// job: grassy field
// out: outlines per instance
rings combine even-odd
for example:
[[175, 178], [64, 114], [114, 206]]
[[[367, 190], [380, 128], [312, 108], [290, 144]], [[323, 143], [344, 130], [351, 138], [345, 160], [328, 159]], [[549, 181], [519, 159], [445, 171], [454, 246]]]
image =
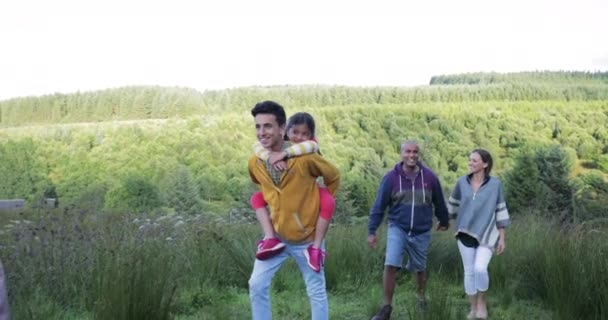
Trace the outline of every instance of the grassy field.
[[[90, 214], [74, 210], [3, 213], [1, 224], [1, 257], [7, 272], [13, 318], [19, 319], [250, 319], [247, 281], [253, 264], [254, 248], [259, 235], [258, 227], [253, 224], [227, 224], [200, 216], [170, 216], [146, 217], [112, 214]], [[504, 255], [494, 258], [490, 266], [491, 284], [489, 296], [489, 311], [492, 319], [603, 319], [608, 313], [608, 239], [605, 223], [598, 222], [567, 228], [530, 216], [516, 217], [507, 234], [507, 249]], [[329, 256], [326, 267], [331, 319], [369, 319], [380, 305], [382, 294], [381, 280], [384, 241], [375, 252], [366, 246], [366, 224], [334, 225], [329, 233], [327, 244]], [[394, 319], [464, 319], [468, 306], [462, 287], [460, 258], [451, 232], [434, 234], [429, 257], [429, 307], [425, 314], [414, 312], [414, 280], [406, 271], [399, 275], [394, 306]], [[277, 273], [272, 286], [273, 312], [276, 319], [309, 319], [309, 307], [302, 279], [295, 265], [290, 261]]]

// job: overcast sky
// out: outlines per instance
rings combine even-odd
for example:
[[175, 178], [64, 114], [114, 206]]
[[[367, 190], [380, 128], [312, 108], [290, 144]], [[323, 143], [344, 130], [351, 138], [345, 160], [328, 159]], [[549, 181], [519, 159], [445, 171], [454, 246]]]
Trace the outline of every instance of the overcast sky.
[[3, 0], [0, 4], [0, 100], [20, 96], [95, 90], [131, 85], [185, 86], [201, 90], [256, 85], [310, 84], [369, 86], [389, 85], [410, 86], [427, 84], [432, 75], [485, 71], [577, 70], [608, 71], [608, 0], [513, 0], [507, 1], [477, 0], [389, 0], [351, 1], [313, 0], [300, 1], [280, 0], [161, 0]]

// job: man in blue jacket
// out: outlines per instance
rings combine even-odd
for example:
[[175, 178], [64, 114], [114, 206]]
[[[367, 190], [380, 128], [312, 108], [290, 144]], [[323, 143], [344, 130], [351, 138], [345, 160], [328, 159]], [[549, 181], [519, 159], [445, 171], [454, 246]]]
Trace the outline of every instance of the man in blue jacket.
[[431, 231], [433, 223], [433, 210], [439, 222], [437, 230], [446, 231], [449, 227], [448, 213], [440, 182], [434, 173], [419, 162], [419, 147], [416, 141], [409, 140], [401, 143], [401, 155], [402, 161], [398, 164], [384, 176], [379, 186], [376, 200], [370, 212], [368, 230], [368, 244], [372, 249], [376, 247], [376, 231], [383, 219], [385, 211], [388, 207], [388, 226], [385, 265], [383, 276], [384, 300], [384, 306], [371, 320], [389, 320], [392, 310], [392, 300], [396, 282], [397, 271], [402, 268], [402, 264], [404, 252], [409, 256], [406, 269], [416, 273], [417, 295], [417, 307], [425, 307], [426, 267], [427, 253], [431, 238]]

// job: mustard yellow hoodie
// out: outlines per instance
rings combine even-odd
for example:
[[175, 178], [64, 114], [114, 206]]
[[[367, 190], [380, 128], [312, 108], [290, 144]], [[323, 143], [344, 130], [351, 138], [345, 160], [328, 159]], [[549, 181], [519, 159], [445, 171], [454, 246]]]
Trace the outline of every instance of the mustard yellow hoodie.
[[275, 185], [262, 160], [253, 154], [248, 163], [249, 173], [253, 182], [259, 185], [270, 210], [270, 214], [274, 229], [281, 239], [297, 243], [313, 240], [316, 223], [319, 213], [319, 192], [316, 178], [322, 176], [329, 192], [335, 196], [339, 183], [340, 174], [337, 168], [318, 154], [309, 154], [287, 159], [287, 169], [282, 173], [279, 185]]

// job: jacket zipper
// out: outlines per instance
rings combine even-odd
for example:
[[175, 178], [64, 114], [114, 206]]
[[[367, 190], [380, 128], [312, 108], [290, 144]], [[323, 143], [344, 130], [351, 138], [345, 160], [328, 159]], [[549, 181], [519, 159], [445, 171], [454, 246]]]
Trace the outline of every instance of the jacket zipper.
[[475, 200], [476, 196], [476, 195], [480, 190], [480, 189], [484, 187], [484, 186], [487, 182], [487, 180], [483, 182], [482, 183], [477, 190], [473, 192], [473, 195], [472, 200]]
[[415, 181], [416, 180], [412, 181], [412, 201], [411, 210], [410, 229], [410, 230], [408, 234], [410, 237], [412, 232], [413, 226], [414, 218], [415, 194]]

